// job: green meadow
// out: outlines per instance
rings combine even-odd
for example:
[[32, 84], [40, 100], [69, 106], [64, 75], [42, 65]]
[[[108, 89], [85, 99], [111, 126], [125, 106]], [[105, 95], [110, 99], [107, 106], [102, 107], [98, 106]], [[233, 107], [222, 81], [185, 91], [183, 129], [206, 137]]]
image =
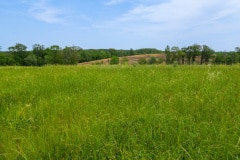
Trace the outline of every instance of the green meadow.
[[6, 160], [21, 159], [25, 160], [40, 159], [44, 160], [83, 159], [137, 159], [170, 159], [240, 159], [240, 65], [226, 66], [163, 66], [117, 65], [115, 66], [56, 66], [34, 67], [0, 67], [0, 160]]

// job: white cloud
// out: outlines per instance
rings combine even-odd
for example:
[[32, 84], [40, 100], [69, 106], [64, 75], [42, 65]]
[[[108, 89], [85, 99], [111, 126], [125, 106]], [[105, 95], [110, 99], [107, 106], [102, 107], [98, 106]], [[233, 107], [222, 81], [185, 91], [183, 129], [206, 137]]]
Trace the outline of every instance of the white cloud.
[[144, 5], [142, 4], [137, 6], [123, 15], [117, 19], [117, 22], [124, 24], [124, 22], [130, 31], [132, 26], [132, 30], [139, 30], [139, 28], [143, 28], [146, 32], [146, 27], [149, 26], [149, 28], [155, 28], [153, 31], [157, 30], [162, 31], [166, 30], [169, 31], [173, 30], [174, 31], [180, 31], [193, 28], [200, 25], [204, 25], [216, 23], [225, 23], [221, 20], [233, 15], [239, 15], [240, 5], [240, 1], [236, 0], [229, 0], [224, 2], [220, 2], [217, 0], [203, 0], [199, 1], [187, 0], [172, 0], [162, 3], [158, 3], [154, 5]]
[[61, 16], [63, 15], [63, 12], [60, 10], [56, 8], [49, 6], [48, 7], [47, 1], [43, 0], [40, 0], [40, 1], [33, 3], [30, 8], [29, 11], [32, 16], [38, 20], [48, 23], [64, 23], [64, 21]]
[[105, 5], [113, 5], [120, 4], [120, 3], [128, 1], [129, 0], [113, 0], [106, 2]]
[[209, 4], [208, 0], [195, 1], [189, 0], [181, 0], [183, 1], [177, 0], [173, 0], [171, 1], [166, 3], [153, 5], [149, 6], [142, 5], [138, 6], [130, 11], [122, 17], [122, 20], [135, 21], [140, 21], [144, 20], [146, 22], [162, 23], [166, 22], [169, 23], [173, 23], [177, 21], [185, 21], [198, 16], [201, 14], [202, 9], [208, 5]]
[[[236, 36], [240, 34], [239, 29], [240, 25], [240, 0], [226, 0], [222, 1], [216, 0], [203, 0], [199, 1], [189, 0], [154, 0], [150, 1], [136, 0], [134, 2], [135, 7], [121, 15], [114, 20], [106, 22], [101, 24], [99, 29], [113, 30], [114, 27], [115, 32], [134, 37], [138, 37], [136, 41], [139, 43], [145, 44], [146, 43], [159, 44], [159, 43], [179, 45], [180, 46], [189, 45], [192, 43], [200, 43], [207, 44], [214, 47], [219, 46], [219, 50], [226, 42], [234, 44], [239, 42], [239, 38]], [[111, 0], [112, 4], [121, 2], [117, 0]], [[144, 42], [138, 42], [142, 39]], [[229, 43], [228, 46], [232, 46]]]

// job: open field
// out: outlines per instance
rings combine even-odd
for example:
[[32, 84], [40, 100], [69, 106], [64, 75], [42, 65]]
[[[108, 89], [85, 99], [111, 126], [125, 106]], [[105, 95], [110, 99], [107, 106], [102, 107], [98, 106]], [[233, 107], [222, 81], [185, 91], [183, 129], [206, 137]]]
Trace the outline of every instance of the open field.
[[103, 159], [236, 159], [240, 159], [240, 66], [176, 66], [137, 66], [128, 65], [106, 66], [48, 66], [39, 68], [29, 67], [0, 67], [0, 159]]

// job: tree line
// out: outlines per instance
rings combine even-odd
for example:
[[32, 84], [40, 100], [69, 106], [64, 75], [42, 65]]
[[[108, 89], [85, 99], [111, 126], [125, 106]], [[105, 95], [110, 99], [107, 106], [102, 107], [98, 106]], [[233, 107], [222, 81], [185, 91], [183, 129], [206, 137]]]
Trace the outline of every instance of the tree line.
[[[180, 64], [197, 64], [195, 63], [204, 64], [212, 63], [217, 64], [228, 64], [240, 63], [240, 48], [238, 47], [235, 48], [235, 51], [223, 52], [215, 52], [213, 49], [206, 45], [202, 45], [194, 44], [187, 47], [184, 47], [180, 49], [177, 45], [172, 47], [168, 46], [165, 48], [166, 58], [166, 63], [169, 64], [175, 63]], [[197, 57], [200, 60], [196, 61]]]
[[[163, 60], [168, 64], [174, 64], [172, 63], [182, 64], [196, 64], [196, 58], [200, 58], [200, 64], [210, 63], [221, 64], [232, 64], [240, 62], [240, 48], [236, 46], [235, 51], [229, 52], [216, 52], [207, 45], [200, 45], [196, 44], [186, 47], [181, 48], [181, 49], [177, 46], [172, 46], [174, 47], [167, 46], [164, 51], [159, 50], [154, 48], [145, 48], [133, 50], [134, 49], [124, 50], [118, 50], [113, 48], [107, 49], [83, 49], [78, 46], [67, 46], [63, 48], [57, 45], [53, 45], [47, 48], [43, 45], [37, 44], [32, 45], [32, 50], [28, 51], [26, 45], [20, 43], [16, 43], [15, 45], [8, 47], [8, 51], [0, 51], [0, 65], [9, 65], [32, 66], [41, 66], [49, 64], [69, 64], [73, 65], [78, 63], [109, 58], [116, 59], [116, 57], [122, 57], [134, 55], [145, 54], [160, 54], [165, 53], [167, 58]], [[153, 63], [156, 61], [153, 59], [149, 62]]]
[[146, 48], [134, 50], [133, 49], [125, 50], [117, 50], [112, 48], [108, 49], [83, 49], [78, 46], [67, 46], [63, 48], [57, 45], [53, 45], [47, 48], [43, 45], [38, 44], [34, 44], [31, 51], [28, 51], [26, 45], [19, 43], [17, 43], [13, 46], [8, 47], [8, 51], [0, 52], [0, 65], [9, 65], [32, 66], [42, 66], [48, 64], [71, 64], [71, 65], [79, 63], [108, 58], [114, 57], [115, 56], [120, 57], [133, 55], [138, 54], [142, 54], [161, 53], [161, 51], [153, 48]]

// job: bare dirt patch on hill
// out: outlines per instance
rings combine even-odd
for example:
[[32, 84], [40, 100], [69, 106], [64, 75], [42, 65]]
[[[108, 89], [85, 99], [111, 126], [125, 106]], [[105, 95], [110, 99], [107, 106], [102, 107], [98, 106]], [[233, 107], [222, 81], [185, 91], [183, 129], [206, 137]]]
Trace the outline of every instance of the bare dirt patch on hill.
[[[124, 59], [124, 58], [128, 60], [126, 63], [129, 64], [137, 64], [139, 59], [142, 58], [149, 59], [150, 57], [154, 57], [158, 59], [161, 58], [165, 61], [166, 57], [166, 54], [144, 54], [140, 55], [136, 55], [130, 56], [120, 57], [119, 59], [120, 65], [121, 63]], [[94, 61], [79, 63], [79, 65], [88, 65], [101, 64], [105, 64], [105, 65], [109, 64], [110, 60], [110, 58], [105, 59], [97, 60]]]

